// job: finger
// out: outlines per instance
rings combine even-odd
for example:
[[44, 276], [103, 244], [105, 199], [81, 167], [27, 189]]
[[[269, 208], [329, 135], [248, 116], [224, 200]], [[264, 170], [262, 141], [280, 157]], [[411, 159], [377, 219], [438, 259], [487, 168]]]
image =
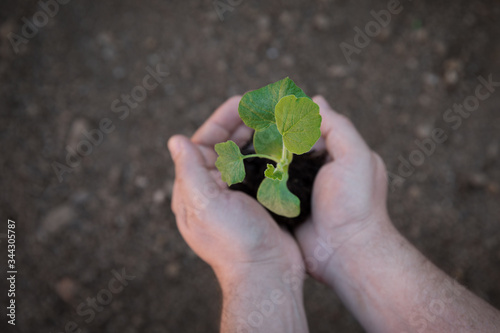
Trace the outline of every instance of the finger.
[[339, 159], [345, 156], [369, 153], [369, 149], [365, 142], [349, 119], [342, 115], [332, 110], [327, 101], [321, 96], [316, 96], [312, 99], [320, 106], [320, 113], [322, 117], [321, 131], [325, 141], [327, 150], [335, 159]]
[[184, 219], [184, 215], [182, 199], [179, 187], [179, 183], [178, 182], [174, 182], [171, 201], [171, 209], [175, 216], [177, 221], [180, 221]]
[[[250, 139], [253, 133], [253, 130], [242, 124], [233, 134], [229, 139], [235, 142], [239, 147], [243, 147]], [[205, 166], [210, 169], [213, 169], [218, 156], [213, 147], [212, 146], [198, 145], [198, 147], [202, 154], [205, 160]]]
[[323, 137], [320, 137], [314, 145], [311, 150], [318, 151], [322, 151], [326, 149], [326, 146], [325, 141]]
[[310, 274], [315, 277], [319, 277], [318, 267], [316, 267], [314, 257], [311, 257], [311, 254], [314, 254], [315, 248], [318, 244], [318, 233], [315, 225], [313, 220], [310, 217], [309, 219], [296, 228], [294, 232], [295, 237], [303, 254], [305, 260], [306, 270]]
[[243, 123], [238, 114], [238, 105], [241, 98], [240, 96], [234, 96], [223, 103], [205, 123], [198, 129], [192, 137], [192, 142], [209, 147], [213, 147], [216, 143], [223, 142], [230, 139], [235, 132]]
[[233, 141], [240, 147], [241, 147], [247, 143], [252, 137], [254, 130], [250, 128], [243, 124], [237, 128], [229, 139]]

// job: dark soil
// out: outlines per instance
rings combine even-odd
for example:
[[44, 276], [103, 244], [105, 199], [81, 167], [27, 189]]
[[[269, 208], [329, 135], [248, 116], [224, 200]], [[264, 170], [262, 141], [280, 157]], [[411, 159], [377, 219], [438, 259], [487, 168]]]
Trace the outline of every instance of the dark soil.
[[[369, 12], [387, 9], [387, 1], [316, 0], [312, 1], [244, 1], [220, 21], [211, 1], [187, 0], [182, 1], [142, 0], [70, 1], [15, 54], [8, 38], [11, 31], [20, 35], [24, 21], [39, 11], [38, 0], [0, 1], [0, 282], [0, 332], [63, 332], [73, 320], [83, 332], [218, 332], [221, 294], [212, 270], [189, 249], [178, 232], [170, 206], [174, 168], [166, 148], [166, 140], [175, 133], [190, 135], [230, 96], [255, 89], [288, 76], [310, 96], [322, 93], [335, 109], [351, 119], [371, 148], [383, 158], [391, 174], [398, 174], [402, 158], [406, 160], [437, 127], [444, 130], [448, 138], [389, 191], [388, 206], [392, 220], [400, 232], [436, 265], [489, 303], [500, 306], [500, 87], [457, 125], [443, 120], [445, 112], [474, 93], [480, 75], [500, 82], [500, 2], [495, 0], [401, 0], [403, 10], [347, 64], [339, 44], [345, 42], [353, 45], [354, 27], [362, 28], [373, 19]], [[311, 332], [363, 332], [334, 292], [309, 278], [305, 283], [304, 298]], [[59, 182], [51, 165], [55, 162], [66, 164], [66, 149], [86, 139], [82, 132], [96, 129], [103, 118], [111, 119], [116, 128]], [[17, 327], [7, 325], [5, 313], [7, 302], [5, 225], [9, 217], [17, 222]], [[148, 68], [154, 68], [161, 63], [171, 72], [142, 102], [130, 106], [127, 118], [112, 109], [114, 101], [142, 84]], [[108, 305], [103, 305], [92, 320], [77, 313], [78, 306], [107, 288], [114, 269], [136, 276]]]
[[[300, 199], [300, 215], [294, 218], [289, 218], [278, 215], [268, 210], [276, 222], [280, 225], [284, 226], [291, 232], [309, 217], [311, 212], [311, 202], [312, 190], [315, 178], [320, 168], [325, 162], [327, 155], [325, 151], [313, 151], [300, 155], [294, 155], [293, 160], [289, 168], [289, 179], [287, 183], [288, 189]], [[270, 162], [264, 159], [258, 158], [249, 158], [244, 160], [246, 176], [242, 183], [234, 184], [229, 188], [244, 192], [255, 198], [257, 197], [257, 192], [261, 182], [264, 178], [264, 172]], [[254, 154], [255, 151], [251, 140], [241, 150], [243, 155]]]

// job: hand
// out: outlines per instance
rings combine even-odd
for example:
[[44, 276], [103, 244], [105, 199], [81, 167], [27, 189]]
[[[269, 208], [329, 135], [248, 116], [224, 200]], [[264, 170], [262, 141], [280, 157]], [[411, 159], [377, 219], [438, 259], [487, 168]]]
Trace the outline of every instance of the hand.
[[217, 155], [213, 148], [216, 143], [232, 140], [241, 146], [251, 138], [252, 132], [240, 119], [237, 110], [240, 97], [233, 97], [224, 103], [200, 128], [191, 139], [178, 135], [171, 138], [168, 145], [175, 164], [176, 175], [173, 192], [172, 209], [175, 213], [179, 230], [190, 247], [205, 261], [212, 267], [220, 280], [239, 280], [251, 276], [275, 276], [280, 279], [283, 273], [292, 266], [303, 266], [300, 250], [291, 235], [279, 228], [268, 212], [254, 199], [241, 192], [229, 190], [215, 167]]
[[334, 160], [324, 165], [318, 173], [313, 189], [311, 219], [299, 228], [296, 234], [305, 258], [305, 262], [310, 273], [333, 288], [345, 304], [368, 332], [411, 332], [416, 331], [443, 332], [466, 331], [497, 332], [500, 324], [500, 315], [496, 310], [447, 276], [424, 257], [392, 226], [386, 210], [387, 181], [386, 170], [380, 157], [370, 150], [348, 119], [333, 111], [322, 97], [315, 97], [315, 102], [319, 104], [322, 117], [322, 134], [327, 151]]
[[322, 139], [331, 160], [321, 168], [314, 183], [312, 198], [312, 212], [310, 220], [300, 227], [296, 234], [304, 255], [309, 272], [318, 279], [327, 282], [327, 273], [326, 266], [337, 251], [346, 246], [355, 246], [356, 242], [363, 242], [370, 238], [374, 228], [388, 220], [386, 208], [387, 182], [386, 172], [384, 164], [378, 155], [371, 151], [349, 120], [345, 117], [333, 111], [323, 97], [317, 96], [313, 99], [320, 107], [320, 112], [322, 116]]
[[191, 140], [182, 136], [175, 136], [170, 139], [168, 145], [175, 164], [176, 177], [173, 191], [172, 206], [180, 232], [190, 247], [213, 268], [221, 285], [223, 301], [221, 332], [252, 331], [256, 328], [260, 331], [277, 332], [308, 332], [302, 298], [302, 286], [305, 275], [301, 253], [295, 241], [290, 234], [280, 229], [270, 215], [256, 200], [241, 192], [229, 190], [215, 167], [216, 155], [213, 147], [217, 143], [232, 140], [241, 146], [251, 138], [252, 132], [240, 119], [237, 110], [240, 97], [233, 97], [224, 103], [203, 125], [193, 136]]

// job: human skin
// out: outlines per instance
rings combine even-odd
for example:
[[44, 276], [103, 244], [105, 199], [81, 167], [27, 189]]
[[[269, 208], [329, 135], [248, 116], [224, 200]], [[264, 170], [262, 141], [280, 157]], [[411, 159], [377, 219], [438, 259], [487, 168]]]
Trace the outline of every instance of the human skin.
[[[212, 267], [220, 283], [223, 295], [223, 304], [221, 326], [221, 332], [307, 332], [308, 328], [303, 306], [302, 285], [305, 276], [301, 253], [297, 244], [290, 234], [278, 227], [268, 212], [254, 199], [244, 193], [229, 190], [215, 167], [217, 155], [214, 150], [214, 144], [231, 139], [241, 146], [252, 136], [251, 130], [244, 125], [238, 115], [237, 109], [240, 97], [233, 97], [224, 103], [190, 139], [178, 135], [171, 138], [168, 144], [175, 166], [176, 175], [173, 192], [172, 205], [180, 232], [190, 247], [206, 262]], [[293, 279], [285, 274], [293, 267], [298, 267], [294, 273]]]
[[322, 136], [316, 147], [325, 147], [331, 158], [319, 171], [313, 189], [311, 217], [295, 233], [295, 237], [278, 227], [266, 210], [254, 199], [243, 193], [229, 190], [215, 167], [216, 154], [213, 145], [231, 139], [241, 146], [250, 138], [252, 133], [239, 118], [237, 108], [240, 97], [233, 97], [223, 104], [190, 139], [182, 136], [173, 136], [169, 141], [169, 146], [176, 168], [172, 205], [180, 232], [190, 247], [213, 268], [221, 286], [223, 297], [221, 332], [308, 332], [307, 323], [303, 309], [302, 288], [306, 268], [310, 275], [333, 288], [368, 332], [495, 332], [500, 325], [500, 317], [498, 311], [462, 287], [432, 264], [398, 233], [391, 223], [386, 210], [387, 180], [385, 167], [380, 157], [372, 152], [347, 118], [331, 110], [324, 98], [318, 96], [313, 99], [319, 106], [323, 119], [321, 128]]
[[324, 98], [318, 96], [314, 100], [320, 107], [323, 120], [321, 129], [327, 151], [333, 159], [320, 169], [314, 184], [312, 198], [312, 214], [310, 220], [299, 228], [296, 233], [309, 273], [335, 290], [345, 304], [368, 332], [498, 332], [500, 325], [500, 315], [497, 310], [461, 286], [435, 266], [412, 246], [393, 226], [386, 210], [387, 186], [387, 173], [383, 162], [377, 154], [370, 150], [362, 138], [348, 119], [332, 110]]

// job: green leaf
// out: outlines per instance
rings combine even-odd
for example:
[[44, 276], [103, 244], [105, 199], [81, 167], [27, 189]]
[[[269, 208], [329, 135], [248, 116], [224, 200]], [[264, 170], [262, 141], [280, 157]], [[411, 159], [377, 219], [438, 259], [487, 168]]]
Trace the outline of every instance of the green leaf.
[[271, 211], [279, 215], [291, 218], [298, 216], [300, 213], [300, 201], [298, 197], [291, 193], [287, 187], [286, 182], [288, 177], [281, 180], [265, 178], [259, 187], [257, 194], [257, 198], [259, 202]]
[[245, 177], [245, 170], [243, 160], [243, 156], [240, 151], [239, 147], [232, 141], [228, 141], [223, 143], [219, 143], [215, 145], [215, 150], [219, 156], [218, 157], [215, 164], [218, 169], [221, 173], [221, 179], [225, 182], [230, 186], [233, 184], [242, 182]]
[[275, 124], [272, 125], [263, 130], [257, 131], [254, 134], [253, 140], [254, 148], [257, 154], [262, 154], [271, 156], [280, 159], [282, 155], [283, 145], [282, 136], [278, 130]]
[[282, 180], [283, 178], [283, 171], [281, 171], [275, 168], [274, 165], [270, 164], [267, 164], [267, 168], [265, 171], [265, 177], [272, 179]]
[[322, 118], [319, 113], [319, 106], [308, 98], [298, 98], [294, 96], [287, 96], [282, 98], [276, 106], [275, 112], [277, 128], [282, 135], [284, 144], [287, 150], [295, 154], [302, 154], [308, 152], [320, 137], [321, 135], [320, 127]]
[[239, 104], [238, 110], [241, 118], [247, 126], [258, 131], [266, 128], [275, 122], [275, 118], [274, 113], [276, 104], [285, 96], [292, 95], [299, 97], [308, 97], [289, 77], [268, 85], [262, 88], [246, 93], [242, 98]]

